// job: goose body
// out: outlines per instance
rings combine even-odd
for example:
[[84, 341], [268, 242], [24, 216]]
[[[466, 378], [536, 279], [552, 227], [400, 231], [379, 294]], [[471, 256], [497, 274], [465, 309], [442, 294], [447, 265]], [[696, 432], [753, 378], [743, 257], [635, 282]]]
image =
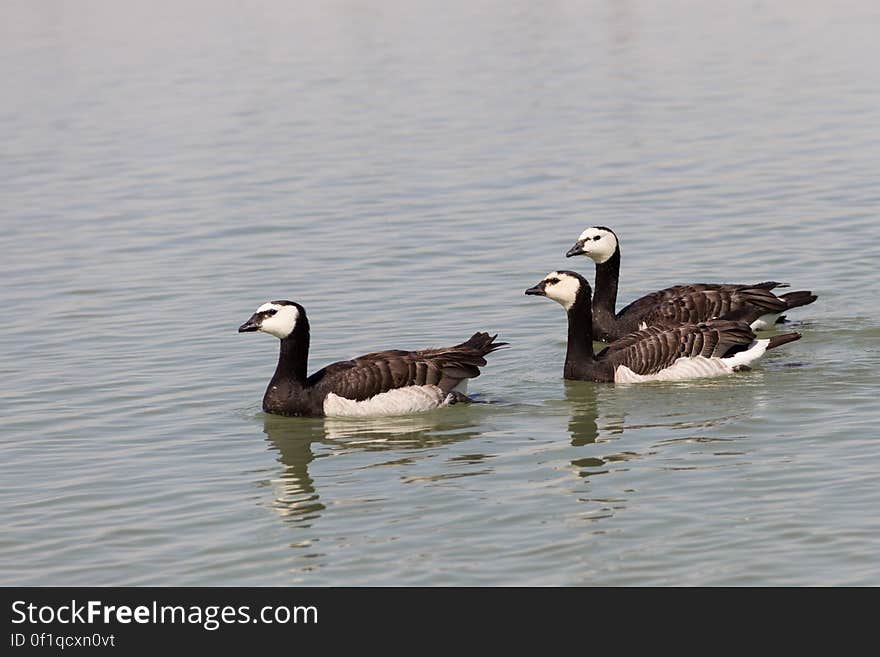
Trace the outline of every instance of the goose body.
[[300, 304], [285, 300], [264, 303], [237, 331], [242, 332], [262, 331], [278, 337], [281, 343], [278, 364], [263, 397], [262, 408], [268, 413], [295, 416], [380, 416], [408, 414], [430, 410], [460, 401], [469, 401], [459, 390], [469, 378], [480, 376], [479, 367], [487, 364], [484, 356], [505, 345], [486, 333], [476, 333], [467, 341], [451, 347], [416, 351], [390, 350], [367, 354], [350, 360], [335, 362], [307, 377], [307, 365], [310, 337], [310, 329], [305, 310]]
[[650, 326], [633, 332], [611, 343], [597, 354], [593, 350], [591, 292], [589, 284], [580, 274], [569, 271], [558, 271], [550, 273], [538, 284], [526, 290], [526, 294], [544, 296], [555, 300], [565, 308], [568, 316], [568, 343], [564, 371], [565, 379], [623, 383], [682, 380], [722, 376], [747, 368], [768, 350], [800, 338], [799, 333], [789, 333], [758, 340], [746, 321], [716, 320], [672, 326]]
[[773, 281], [751, 284], [703, 284], [677, 285], [643, 296], [615, 313], [619, 279], [620, 259], [619, 242], [615, 233], [607, 227], [591, 227], [584, 231], [566, 256], [585, 255], [594, 261], [596, 269], [595, 291], [593, 302], [593, 333], [597, 340], [612, 341], [646, 326], [704, 322], [711, 319], [722, 319], [744, 321], [754, 330], [763, 330], [772, 327], [788, 310], [812, 303], [818, 297], [809, 291], [798, 291], [777, 295], [772, 290], [789, 286]]

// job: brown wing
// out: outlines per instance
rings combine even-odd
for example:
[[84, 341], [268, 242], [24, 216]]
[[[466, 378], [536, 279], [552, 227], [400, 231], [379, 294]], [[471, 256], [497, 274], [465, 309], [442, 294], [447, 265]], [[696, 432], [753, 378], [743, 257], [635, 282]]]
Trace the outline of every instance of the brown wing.
[[717, 289], [695, 290], [667, 300], [657, 305], [653, 310], [647, 311], [642, 319], [647, 325], [664, 324], [672, 325], [684, 323], [697, 323], [716, 318], [745, 321], [750, 323], [765, 314], [777, 314], [787, 310], [790, 305], [767, 289], [756, 287], [742, 287], [733, 289]]
[[317, 372], [309, 378], [308, 384], [328, 393], [332, 392], [345, 398], [361, 401], [392, 389], [416, 385], [437, 385], [447, 393], [464, 379], [477, 377], [480, 373], [479, 367], [487, 364], [484, 356], [507, 344], [494, 341], [497, 336], [490, 336], [485, 333], [477, 333], [467, 341], [452, 347], [414, 351], [391, 350], [367, 354], [351, 360], [334, 363]]
[[598, 360], [611, 363], [615, 368], [624, 365], [639, 375], [653, 374], [672, 365], [678, 358], [700, 356], [707, 357], [724, 357], [749, 346], [756, 337], [746, 322], [717, 320], [696, 324], [687, 324], [671, 327], [653, 326], [626, 336], [612, 343], [596, 356]]
[[[777, 297], [769, 291], [778, 287], [788, 287], [788, 285], [774, 281], [768, 281], [752, 285], [734, 284], [694, 284], [674, 286], [645, 295], [630, 304], [617, 313], [617, 318], [621, 319], [631, 316], [647, 316], [665, 303], [681, 298], [696, 297], [703, 293], [714, 293], [722, 297], [744, 290], [763, 291], [771, 297]], [[705, 316], [696, 321], [703, 321], [710, 318], [720, 316], [717, 314]]]

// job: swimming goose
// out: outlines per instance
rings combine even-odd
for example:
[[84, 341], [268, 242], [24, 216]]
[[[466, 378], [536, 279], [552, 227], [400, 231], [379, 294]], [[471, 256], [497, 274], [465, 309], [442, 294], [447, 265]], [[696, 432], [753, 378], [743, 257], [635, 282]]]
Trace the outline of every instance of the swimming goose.
[[526, 290], [524, 294], [545, 296], [564, 306], [568, 316], [568, 342], [563, 378], [601, 382], [631, 383], [649, 381], [681, 380], [720, 376], [745, 369], [768, 350], [800, 338], [799, 333], [789, 333], [758, 340], [745, 321], [713, 320], [701, 323], [688, 323], [675, 326], [652, 326], [632, 333], [611, 343], [596, 355], [593, 351], [591, 289], [586, 279], [573, 271], [554, 271], [536, 285]]
[[796, 291], [778, 296], [770, 290], [789, 286], [773, 281], [763, 282], [752, 285], [726, 284], [697, 284], [673, 286], [644, 296], [615, 313], [620, 267], [620, 250], [617, 235], [609, 228], [597, 226], [585, 230], [566, 256], [587, 255], [596, 265], [595, 295], [593, 301], [593, 331], [596, 339], [607, 341], [614, 340], [640, 328], [657, 324], [697, 323], [715, 318], [746, 321], [755, 331], [767, 329], [783, 319], [782, 314], [790, 309], [812, 303], [818, 297], [809, 291]]
[[306, 371], [311, 331], [305, 310], [300, 304], [286, 300], [278, 300], [264, 303], [237, 331], [244, 332], [262, 331], [280, 339], [280, 355], [276, 369], [263, 398], [262, 408], [268, 413], [293, 416], [376, 416], [399, 415], [429, 410], [460, 401], [471, 401], [455, 388], [480, 374], [479, 366], [486, 365], [485, 355], [505, 345], [486, 333], [475, 333], [469, 340], [453, 347], [415, 351], [388, 350], [334, 363], [309, 376]]

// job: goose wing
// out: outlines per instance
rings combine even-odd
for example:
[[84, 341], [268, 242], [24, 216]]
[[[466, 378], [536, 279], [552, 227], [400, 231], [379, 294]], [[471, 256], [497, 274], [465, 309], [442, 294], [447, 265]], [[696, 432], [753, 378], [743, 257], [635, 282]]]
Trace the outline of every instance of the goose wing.
[[491, 336], [486, 333], [476, 333], [467, 341], [451, 347], [415, 351], [389, 350], [367, 354], [350, 360], [334, 363], [315, 373], [308, 379], [308, 385], [319, 389], [325, 393], [333, 393], [351, 400], [362, 401], [389, 390], [410, 386], [437, 385], [446, 393], [464, 379], [477, 377], [480, 373], [479, 367], [487, 364], [484, 356], [507, 344], [495, 341], [496, 336]]
[[766, 288], [741, 286], [731, 289], [715, 289], [695, 290], [668, 299], [659, 303], [652, 309], [646, 310], [645, 316], [640, 320], [649, 325], [664, 324], [698, 323], [714, 318], [746, 321], [750, 323], [764, 314], [778, 314], [788, 309], [789, 304]]
[[[770, 290], [779, 287], [788, 287], [788, 285], [774, 281], [767, 281], [752, 285], [732, 284], [694, 284], [674, 286], [645, 295], [626, 306], [617, 313], [617, 319], [648, 316], [666, 303], [689, 304], [695, 314], [688, 321], [702, 321], [715, 317], [721, 316], [721, 312], [696, 316], [700, 313], [709, 313], [712, 309], [723, 311], [725, 304], [729, 307], [734, 304], [741, 306], [750, 303], [750, 297], [765, 303], [778, 298]], [[764, 312], [778, 312], [773, 309]], [[673, 312], [669, 308], [666, 312]]]
[[756, 337], [746, 322], [721, 320], [713, 320], [697, 324], [685, 324], [670, 327], [652, 326], [628, 335], [612, 343], [597, 355], [597, 360], [611, 363], [615, 369], [622, 365], [641, 375], [654, 374], [670, 366], [680, 358], [703, 356], [707, 358], [727, 356], [748, 347]]

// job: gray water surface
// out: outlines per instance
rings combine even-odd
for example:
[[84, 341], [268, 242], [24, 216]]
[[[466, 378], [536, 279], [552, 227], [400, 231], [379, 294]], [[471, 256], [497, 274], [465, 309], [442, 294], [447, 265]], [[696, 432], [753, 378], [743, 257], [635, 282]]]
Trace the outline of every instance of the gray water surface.
[[[11, 0], [0, 23], [0, 308], [0, 409], [0, 583], [7, 585], [880, 585], [880, 453], [878, 260], [880, 256], [880, 9], [870, 1], [717, 3], [625, 1], [493, 2], [66, 2]], [[790, 314], [804, 338], [770, 353], [754, 371], [719, 380], [618, 387], [562, 381], [566, 318], [558, 305], [522, 293], [552, 269], [572, 268], [593, 276], [588, 260], [562, 257], [584, 227], [613, 226], [622, 243], [621, 303], [673, 283], [784, 281], [819, 294], [819, 302]], [[276, 363], [278, 341], [264, 334], [238, 335], [236, 329], [264, 300], [293, 298], [307, 307], [312, 327], [311, 369], [372, 350], [450, 345], [484, 329], [512, 345], [495, 354], [469, 391], [492, 403], [448, 408], [417, 416], [356, 421], [271, 417], [260, 411], [260, 398]]]

